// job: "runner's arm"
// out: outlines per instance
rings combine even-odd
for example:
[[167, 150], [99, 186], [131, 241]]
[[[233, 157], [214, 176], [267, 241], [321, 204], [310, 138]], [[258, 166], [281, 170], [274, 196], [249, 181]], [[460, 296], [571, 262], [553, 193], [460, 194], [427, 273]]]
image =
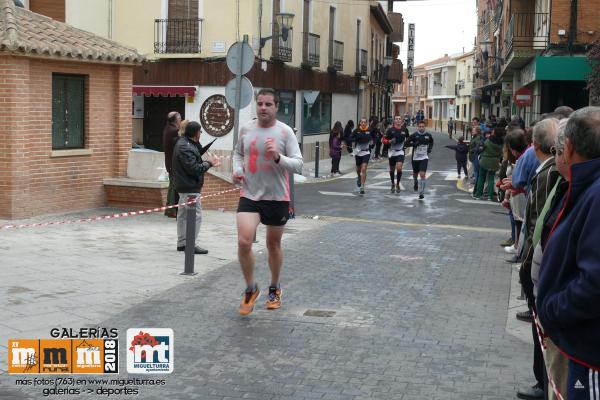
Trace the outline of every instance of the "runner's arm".
[[294, 135], [287, 135], [285, 139], [285, 151], [286, 155], [280, 154], [280, 158], [275, 162], [283, 168], [287, 170], [298, 174], [302, 174], [303, 161], [302, 154], [296, 139]]
[[244, 148], [243, 144], [244, 138], [244, 132], [243, 128], [240, 132], [240, 135], [233, 153], [233, 157], [232, 162], [233, 164], [232, 171], [234, 177], [244, 176]]

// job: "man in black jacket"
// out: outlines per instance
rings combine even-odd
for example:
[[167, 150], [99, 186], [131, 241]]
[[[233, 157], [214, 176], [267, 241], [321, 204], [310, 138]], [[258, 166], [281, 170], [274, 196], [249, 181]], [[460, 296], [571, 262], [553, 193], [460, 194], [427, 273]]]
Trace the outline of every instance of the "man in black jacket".
[[[167, 205], [171, 205], [178, 204], [179, 199], [173, 185], [173, 178], [172, 165], [173, 151], [175, 142], [178, 137], [178, 133], [181, 122], [181, 116], [177, 111], [173, 111], [168, 114], [167, 121], [163, 131], [163, 150], [165, 157], [165, 167], [169, 175], [169, 186], [167, 198]], [[171, 208], [165, 210], [165, 215], [171, 218], [175, 218], [177, 213], [177, 209]]]
[[[215, 155], [211, 155], [209, 161], [202, 161], [202, 148], [199, 141], [201, 131], [201, 127], [198, 122], [192, 121], [185, 128], [184, 136], [178, 139], [175, 145], [173, 155], [172, 168], [175, 188], [179, 194], [180, 198], [180, 202], [187, 202], [188, 196], [193, 196], [198, 198], [196, 206], [196, 215], [195, 242], [199, 233], [201, 221], [201, 202], [199, 197], [204, 181], [204, 175], [211, 167], [220, 165], [219, 158]], [[194, 204], [179, 206], [177, 217], [177, 231], [178, 235], [177, 250], [184, 251], [186, 244], [186, 223], [188, 206], [194, 208]], [[195, 245], [195, 254], [207, 254], [208, 250]]]

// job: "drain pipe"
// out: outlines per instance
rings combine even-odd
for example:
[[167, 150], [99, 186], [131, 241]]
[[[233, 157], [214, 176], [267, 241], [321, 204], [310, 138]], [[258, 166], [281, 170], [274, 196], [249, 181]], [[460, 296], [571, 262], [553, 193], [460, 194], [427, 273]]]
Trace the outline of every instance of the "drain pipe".
[[573, 46], [576, 41], [577, 29], [577, 22], [578, 4], [578, 0], [571, 0], [570, 26], [568, 41], [568, 50], [571, 55]]

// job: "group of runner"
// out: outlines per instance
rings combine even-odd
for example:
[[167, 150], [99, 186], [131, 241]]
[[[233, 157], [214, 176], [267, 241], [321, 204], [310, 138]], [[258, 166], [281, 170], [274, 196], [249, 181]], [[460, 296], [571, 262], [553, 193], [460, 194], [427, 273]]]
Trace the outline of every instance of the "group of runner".
[[[416, 132], [410, 134], [406, 125], [401, 116], [395, 116], [393, 124], [385, 133], [382, 141], [384, 145], [389, 145], [388, 155], [389, 167], [389, 174], [391, 182], [391, 193], [400, 193], [400, 186], [403, 165], [405, 160], [405, 148], [413, 147], [412, 155], [413, 185], [414, 191], [418, 191], [419, 199], [423, 199], [427, 182], [426, 175], [429, 156], [434, 144], [432, 135], [425, 130], [425, 123], [420, 121]], [[357, 177], [356, 183], [360, 194], [364, 194], [368, 165], [370, 160], [372, 144], [372, 137], [370, 133], [367, 118], [360, 118], [358, 127], [353, 133], [352, 139], [355, 144], [355, 157]]]
[[[276, 118], [280, 98], [273, 89], [261, 89], [256, 95], [256, 107], [257, 119], [245, 124], [240, 131], [240, 136], [235, 148], [233, 160], [233, 179], [241, 185], [240, 198], [236, 218], [238, 233], [238, 258], [246, 285], [239, 307], [239, 314], [248, 315], [253, 311], [261, 292], [254, 275], [255, 259], [252, 247], [258, 224], [266, 225], [267, 262], [272, 273], [265, 305], [266, 310], [275, 310], [281, 307], [283, 290], [280, 285], [280, 278], [283, 261], [281, 242], [284, 227], [289, 217], [290, 185], [289, 179], [292, 174], [302, 172], [303, 158], [293, 130]], [[393, 125], [384, 133], [383, 144], [389, 145], [390, 178], [392, 183], [392, 192], [399, 192], [406, 147], [413, 147], [412, 158], [414, 189], [419, 191], [419, 199], [424, 197], [428, 156], [433, 146], [433, 138], [425, 129], [425, 123], [419, 122], [417, 132], [410, 135], [402, 118], [396, 115]], [[353, 133], [353, 140], [356, 145], [355, 155], [360, 193], [364, 193], [368, 165], [371, 153], [372, 139], [367, 120], [362, 118], [357, 129]]]

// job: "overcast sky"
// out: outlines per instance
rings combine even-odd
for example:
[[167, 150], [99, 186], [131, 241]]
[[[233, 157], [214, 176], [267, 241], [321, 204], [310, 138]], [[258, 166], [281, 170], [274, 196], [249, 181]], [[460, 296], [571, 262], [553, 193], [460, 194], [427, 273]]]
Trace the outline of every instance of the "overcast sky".
[[408, 1], [395, 1], [393, 11], [402, 13], [405, 25], [404, 42], [400, 43], [400, 58], [406, 67], [406, 63], [408, 36], [408, 23], [415, 23], [415, 43], [414, 66], [419, 65], [448, 54], [462, 53], [464, 48], [465, 53], [472, 50], [477, 27], [476, 0], [410, 0]]

